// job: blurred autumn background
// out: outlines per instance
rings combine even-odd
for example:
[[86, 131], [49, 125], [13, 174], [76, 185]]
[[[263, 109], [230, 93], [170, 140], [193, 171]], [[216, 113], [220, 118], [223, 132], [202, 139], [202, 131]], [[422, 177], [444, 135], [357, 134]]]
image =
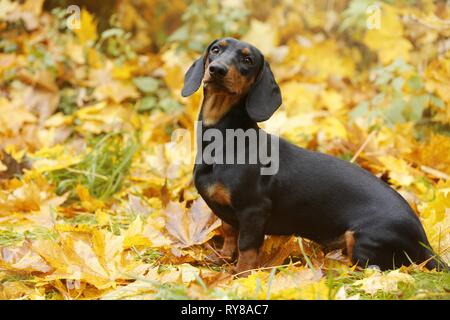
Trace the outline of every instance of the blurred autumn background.
[[398, 189], [420, 217], [434, 250], [450, 261], [450, 5], [444, 1], [356, 1], [256, 0], [162, 1], [124, 0], [120, 1], [0, 0], [0, 299], [430, 299], [449, 299], [450, 274], [426, 270], [419, 265], [388, 272], [359, 270], [347, 264], [340, 251], [326, 252], [309, 240], [293, 237], [269, 237], [264, 246], [264, 268], [243, 279], [232, 277], [232, 265], [213, 266], [204, 257], [219, 248], [219, 223], [192, 186], [192, 156], [171, 135], [177, 128], [192, 131], [202, 93], [185, 100], [180, 94], [184, 72], [212, 40], [226, 35], [253, 43], [265, 54], [280, 85], [284, 101], [279, 111], [262, 126], [303, 147], [321, 151], [358, 164]]

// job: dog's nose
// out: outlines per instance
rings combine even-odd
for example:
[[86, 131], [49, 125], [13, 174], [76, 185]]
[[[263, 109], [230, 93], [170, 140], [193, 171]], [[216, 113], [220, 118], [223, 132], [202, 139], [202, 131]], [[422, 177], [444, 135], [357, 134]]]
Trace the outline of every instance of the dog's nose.
[[220, 64], [216, 64], [214, 65], [210, 65], [209, 68], [209, 72], [212, 76], [216, 76], [223, 77], [227, 74], [228, 70], [228, 68], [224, 65]]

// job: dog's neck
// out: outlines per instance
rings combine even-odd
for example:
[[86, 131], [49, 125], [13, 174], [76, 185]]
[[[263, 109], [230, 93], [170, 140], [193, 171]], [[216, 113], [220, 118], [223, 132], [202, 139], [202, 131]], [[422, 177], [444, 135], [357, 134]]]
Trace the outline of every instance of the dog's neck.
[[[198, 119], [199, 123], [197, 125], [197, 157], [202, 156], [205, 149], [212, 141], [209, 139], [205, 140], [204, 135], [207, 130], [211, 129], [220, 130], [222, 137], [226, 137], [227, 129], [243, 129], [244, 131], [251, 128], [258, 129], [257, 123], [250, 118], [245, 107], [246, 95], [238, 97], [227, 97], [224, 95], [217, 95], [208, 93], [205, 87], [204, 92], [204, 97]], [[222, 143], [226, 144], [226, 139], [224, 138]]]
[[238, 104], [240, 97], [233, 95], [220, 92], [215, 92], [204, 88], [204, 98], [202, 103], [201, 112], [202, 120], [204, 125], [210, 127], [215, 126], [230, 110], [230, 109]]
[[213, 92], [204, 87], [204, 95], [199, 116], [199, 119], [202, 123], [203, 128], [229, 129], [238, 128], [244, 129], [256, 126], [256, 123], [250, 119], [245, 108], [246, 95], [238, 96], [229, 94]]

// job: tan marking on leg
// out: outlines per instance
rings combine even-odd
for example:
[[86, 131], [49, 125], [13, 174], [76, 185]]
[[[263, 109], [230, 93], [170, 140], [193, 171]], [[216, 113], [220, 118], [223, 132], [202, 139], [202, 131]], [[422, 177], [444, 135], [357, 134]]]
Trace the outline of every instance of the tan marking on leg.
[[[259, 254], [257, 249], [250, 249], [243, 251], [239, 251], [239, 255], [237, 265], [235, 270], [237, 274], [242, 277], [247, 276], [250, 274], [250, 270], [255, 269], [259, 267]], [[247, 271], [249, 272], [244, 272]]]
[[222, 249], [221, 248], [220, 253], [224, 258], [228, 258], [231, 260], [236, 252], [237, 251], [238, 231], [237, 229], [227, 223], [223, 221], [222, 222], [222, 226], [221, 230], [224, 237], [224, 243]]
[[214, 183], [207, 188], [207, 193], [210, 198], [214, 201], [222, 205], [231, 205], [231, 194], [227, 187], [220, 183]]
[[214, 252], [206, 257], [207, 260], [217, 265], [222, 265], [225, 263], [227, 264], [233, 260], [237, 251], [238, 231], [237, 229], [223, 221], [222, 220], [221, 232], [224, 238], [224, 242], [222, 247], [223, 248], [217, 251], [213, 250]]
[[346, 253], [348, 257], [351, 262], [353, 261], [353, 248], [355, 243], [354, 232], [352, 231], [346, 231], [344, 235]]

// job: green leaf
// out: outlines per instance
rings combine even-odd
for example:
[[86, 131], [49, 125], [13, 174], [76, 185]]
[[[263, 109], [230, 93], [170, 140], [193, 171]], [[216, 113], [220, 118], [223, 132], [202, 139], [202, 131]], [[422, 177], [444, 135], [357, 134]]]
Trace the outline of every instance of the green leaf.
[[401, 92], [403, 87], [404, 81], [405, 80], [401, 77], [397, 77], [392, 81], [392, 85], [395, 91], [400, 92]]
[[140, 112], [142, 112], [150, 110], [156, 107], [157, 106], [157, 102], [155, 97], [150, 97], [149, 96], [142, 98], [139, 103], [137, 110]]
[[409, 119], [413, 121], [417, 121], [421, 119], [422, 117], [423, 111], [425, 108], [429, 99], [429, 95], [423, 95], [419, 96], [416, 96], [411, 99], [410, 104], [410, 110]]
[[412, 77], [408, 80], [408, 87], [412, 89], [413, 90], [419, 90], [423, 88], [423, 84], [421, 78], [418, 76], [416, 75]]
[[385, 99], [385, 95], [384, 93], [380, 93], [378, 94], [374, 97], [372, 99], [372, 101], [371, 101], [373, 105], [377, 105], [381, 104], [384, 100]]
[[167, 112], [175, 110], [182, 107], [181, 106], [177, 101], [176, 101], [170, 98], [165, 98], [161, 100], [159, 105], [161, 109], [162, 109]]
[[368, 114], [369, 110], [369, 106], [368, 102], [364, 101], [364, 102], [359, 103], [349, 114], [352, 119], [354, 119]]
[[384, 114], [388, 121], [395, 123], [402, 122], [406, 121], [405, 120], [403, 114], [404, 108], [406, 103], [405, 102], [402, 98], [395, 98], [392, 102], [390, 107], [384, 112]]
[[434, 95], [431, 95], [430, 98], [430, 104], [434, 105], [435, 106], [440, 109], [443, 109], [445, 107], [445, 103], [438, 97]]
[[182, 41], [180, 42], [187, 40], [189, 37], [189, 31], [187, 26], [183, 26], [178, 29], [171, 35], [168, 37], [168, 41]]
[[377, 77], [375, 81], [375, 84], [379, 86], [381, 85], [385, 85], [391, 80], [392, 76], [391, 72], [390, 74], [386, 69], [380, 69], [382, 70], [378, 70], [378, 72]]
[[137, 78], [133, 78], [133, 83], [137, 86], [139, 90], [145, 93], [152, 93], [156, 91], [159, 85], [159, 81], [151, 77], [135, 77]]

